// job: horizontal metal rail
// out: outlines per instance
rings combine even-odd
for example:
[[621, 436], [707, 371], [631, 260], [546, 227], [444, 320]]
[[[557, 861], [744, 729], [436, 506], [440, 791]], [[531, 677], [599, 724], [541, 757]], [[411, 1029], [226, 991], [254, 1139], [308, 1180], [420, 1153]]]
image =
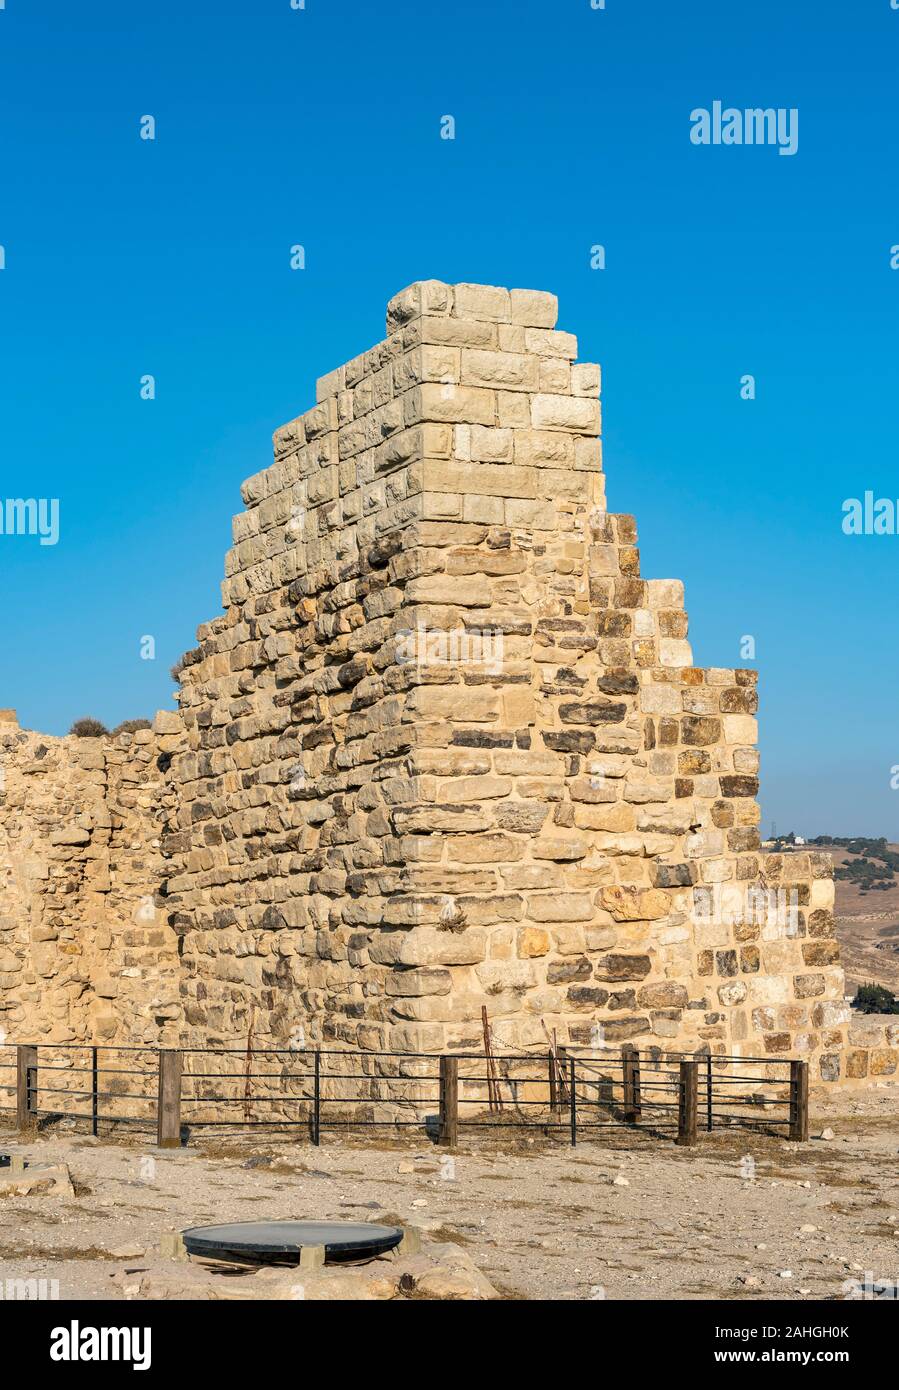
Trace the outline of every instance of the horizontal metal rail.
[[[268, 1048], [252, 1046], [249, 1050], [252, 1055], [286, 1055], [353, 1056], [366, 1059], [381, 1057], [420, 1060], [429, 1058], [440, 1059], [445, 1053], [366, 1050], [298, 1047]], [[683, 1060], [705, 1063], [710, 1058], [714, 1066], [730, 1062], [743, 1065], [751, 1062], [766, 1065], [790, 1066], [793, 1059], [778, 1057], [739, 1056], [734, 1054], [685, 1053], [659, 1049], [640, 1053], [641, 1065], [652, 1065], [669, 1060], [679, 1062]], [[88, 1044], [84, 1043], [35, 1043], [26, 1045], [56, 1050], [111, 1051], [153, 1053], [168, 1050], [155, 1045]], [[221, 1047], [184, 1047], [176, 1049], [182, 1054], [234, 1055], [246, 1056], [248, 1050], [245, 1046], [229, 1048]], [[621, 1066], [621, 1058], [616, 1054], [578, 1053], [573, 1045], [568, 1045], [566, 1056], [575, 1056], [578, 1062], [596, 1061]], [[501, 1052], [494, 1047], [493, 1061], [546, 1059], [546, 1050]], [[460, 1060], [486, 1060], [483, 1052], [459, 1052], [450, 1054]], [[4, 1043], [3, 1048], [13, 1049], [24, 1044]]]

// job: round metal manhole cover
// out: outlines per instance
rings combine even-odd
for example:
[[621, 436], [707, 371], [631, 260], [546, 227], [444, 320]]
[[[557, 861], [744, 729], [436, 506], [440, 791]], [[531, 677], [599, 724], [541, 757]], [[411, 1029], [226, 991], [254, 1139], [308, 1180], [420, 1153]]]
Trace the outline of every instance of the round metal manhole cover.
[[403, 1238], [403, 1230], [397, 1227], [373, 1223], [283, 1220], [268, 1222], [244, 1222], [188, 1228], [181, 1233], [187, 1253], [208, 1258], [241, 1262], [297, 1265], [303, 1246], [325, 1246], [325, 1262], [339, 1262], [373, 1258], [396, 1247]]

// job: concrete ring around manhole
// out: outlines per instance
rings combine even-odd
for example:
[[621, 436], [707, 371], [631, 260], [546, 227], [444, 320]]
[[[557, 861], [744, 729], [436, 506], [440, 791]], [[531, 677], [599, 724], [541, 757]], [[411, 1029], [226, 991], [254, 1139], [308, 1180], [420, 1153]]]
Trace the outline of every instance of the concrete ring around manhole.
[[373, 1223], [283, 1220], [267, 1222], [242, 1222], [186, 1228], [181, 1234], [188, 1255], [233, 1262], [295, 1265], [300, 1262], [302, 1250], [309, 1247], [323, 1248], [326, 1264], [371, 1259], [399, 1246], [405, 1232], [399, 1227]]

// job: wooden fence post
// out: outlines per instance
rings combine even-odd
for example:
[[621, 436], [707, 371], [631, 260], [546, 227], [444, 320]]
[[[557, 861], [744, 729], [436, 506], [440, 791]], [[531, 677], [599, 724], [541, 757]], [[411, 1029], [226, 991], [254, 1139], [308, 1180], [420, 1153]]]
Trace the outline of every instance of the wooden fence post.
[[35, 1045], [20, 1045], [16, 1047], [17, 1063], [17, 1128], [21, 1130], [29, 1127], [35, 1122], [38, 1105], [38, 1078], [37, 1074], [38, 1050]]
[[807, 1061], [792, 1060], [790, 1064], [790, 1116], [789, 1139], [798, 1142], [807, 1142], [809, 1129], [808, 1114], [808, 1098], [809, 1070]]
[[439, 1063], [440, 1127], [439, 1132], [440, 1142], [450, 1147], [455, 1147], [458, 1142], [458, 1058], [453, 1056], [440, 1056]]
[[181, 1097], [182, 1055], [180, 1051], [170, 1050], [159, 1050], [159, 1063], [157, 1119], [157, 1143], [159, 1147], [167, 1148], [180, 1147], [181, 1139], [180, 1131], [181, 1127], [180, 1115]]
[[320, 1146], [321, 1114], [320, 1061], [320, 1051], [316, 1049], [313, 1059], [313, 1106], [311, 1120], [311, 1139], [314, 1146]]
[[681, 1060], [680, 1064], [677, 1144], [683, 1146], [695, 1145], [697, 1138], [698, 1062], [688, 1060]]
[[625, 1122], [634, 1124], [639, 1122], [642, 1114], [639, 1051], [634, 1045], [626, 1044], [621, 1048], [623, 1079], [623, 1105]]

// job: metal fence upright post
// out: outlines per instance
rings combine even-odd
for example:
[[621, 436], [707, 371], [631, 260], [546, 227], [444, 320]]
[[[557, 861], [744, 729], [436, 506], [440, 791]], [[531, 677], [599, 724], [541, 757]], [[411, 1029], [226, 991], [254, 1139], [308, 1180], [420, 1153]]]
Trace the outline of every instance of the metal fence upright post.
[[96, 1138], [98, 1134], [98, 1047], [94, 1045], [91, 1049], [92, 1064], [91, 1069], [92, 1082], [91, 1087], [91, 1133]]
[[312, 1144], [319, 1147], [320, 1141], [320, 1051], [316, 1050], [314, 1054], [313, 1095], [312, 1138]]
[[576, 1147], [577, 1139], [577, 1114], [576, 1091], [576, 1066], [575, 1059], [572, 1055], [569, 1060], [570, 1120], [571, 1145]]

